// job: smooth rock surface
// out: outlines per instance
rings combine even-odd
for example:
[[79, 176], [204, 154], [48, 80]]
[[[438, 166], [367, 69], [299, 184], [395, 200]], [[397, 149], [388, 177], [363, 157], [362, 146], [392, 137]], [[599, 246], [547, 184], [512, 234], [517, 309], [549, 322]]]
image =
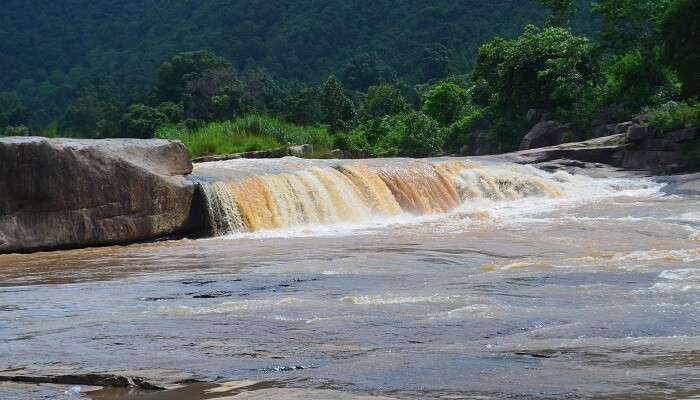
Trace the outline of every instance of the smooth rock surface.
[[0, 253], [20, 252], [122, 243], [151, 239], [183, 231], [189, 224], [194, 185], [183, 176], [191, 172], [192, 166], [187, 149], [181, 143], [167, 140], [112, 139], [102, 140], [52, 139], [33, 137], [11, 137], [0, 139], [0, 246]]
[[558, 145], [562, 143], [564, 134], [570, 130], [569, 126], [555, 121], [545, 121], [536, 124], [523, 139], [520, 146], [520, 150], [525, 150]]

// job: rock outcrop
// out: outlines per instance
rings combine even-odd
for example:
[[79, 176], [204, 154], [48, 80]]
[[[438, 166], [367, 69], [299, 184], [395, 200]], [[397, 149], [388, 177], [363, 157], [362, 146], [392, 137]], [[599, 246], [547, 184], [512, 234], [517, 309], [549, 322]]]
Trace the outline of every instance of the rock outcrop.
[[69, 248], [130, 242], [150, 239], [185, 231], [190, 223], [194, 184], [185, 178], [193, 169], [188, 152], [181, 143], [165, 140], [114, 139], [102, 140], [52, 139], [32, 137], [0, 138], [0, 253]]
[[525, 150], [537, 148], [553, 146], [561, 144], [563, 141], [565, 133], [569, 132], [570, 128], [568, 125], [560, 123], [556, 121], [544, 121], [536, 124], [523, 139], [520, 146], [520, 150]]

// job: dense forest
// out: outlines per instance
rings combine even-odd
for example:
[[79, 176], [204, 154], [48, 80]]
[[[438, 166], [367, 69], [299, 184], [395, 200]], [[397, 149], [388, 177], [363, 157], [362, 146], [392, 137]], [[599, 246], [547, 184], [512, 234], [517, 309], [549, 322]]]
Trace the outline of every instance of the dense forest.
[[489, 152], [512, 150], [533, 123], [533, 113], [572, 123], [570, 139], [590, 137], [592, 121], [620, 119], [653, 109], [667, 127], [697, 124], [699, 2], [692, 0], [600, 0], [592, 5], [588, 0], [402, 1], [273, 0], [265, 2], [246, 0], [163, 0], [89, 1], [7, 0], [0, 19], [0, 132], [6, 135], [31, 134], [89, 137], [178, 137], [201, 154], [275, 146], [287, 143], [313, 143], [320, 148], [366, 149], [377, 155], [427, 155], [470, 151], [476, 137], [489, 143]]

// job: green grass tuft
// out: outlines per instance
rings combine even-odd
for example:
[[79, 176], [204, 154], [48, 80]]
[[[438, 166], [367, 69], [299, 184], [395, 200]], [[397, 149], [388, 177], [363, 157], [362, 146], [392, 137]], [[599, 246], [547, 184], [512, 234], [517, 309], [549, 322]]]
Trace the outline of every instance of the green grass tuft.
[[192, 130], [188, 129], [183, 124], [162, 126], [156, 133], [156, 138], [173, 139], [182, 141], [190, 151], [192, 157], [210, 155], [229, 154], [249, 151], [271, 149], [289, 145], [302, 144], [311, 144], [318, 150], [331, 148], [333, 139], [325, 127], [307, 126], [300, 126], [272, 117], [260, 115], [249, 115], [231, 121], [213, 122]]

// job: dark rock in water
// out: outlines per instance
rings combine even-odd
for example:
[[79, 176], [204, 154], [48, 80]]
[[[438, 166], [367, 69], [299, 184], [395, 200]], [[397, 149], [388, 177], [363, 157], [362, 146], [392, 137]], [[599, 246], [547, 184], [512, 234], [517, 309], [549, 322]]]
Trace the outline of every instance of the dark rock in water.
[[0, 253], [80, 247], [130, 242], [155, 238], [183, 231], [188, 228], [194, 185], [183, 176], [191, 172], [192, 167], [187, 149], [181, 143], [167, 140], [110, 139], [104, 140], [52, 139], [32, 137], [11, 137], [0, 140]]
[[688, 128], [677, 131], [668, 134], [668, 137], [675, 142], [678, 143], [694, 140], [698, 138], [700, 130], [697, 128]]
[[560, 123], [556, 121], [544, 121], [535, 125], [523, 139], [520, 146], [520, 150], [525, 150], [559, 145], [563, 142], [564, 134], [570, 131], [570, 127], [568, 125]]
[[0, 382], [42, 383], [66, 385], [77, 385], [96, 386], [113, 387], [136, 388], [148, 390], [163, 390], [164, 388], [139, 377], [130, 377], [121, 375], [96, 373], [89, 373], [87, 374], [65, 375], [31, 376], [23, 375], [0, 375]]

